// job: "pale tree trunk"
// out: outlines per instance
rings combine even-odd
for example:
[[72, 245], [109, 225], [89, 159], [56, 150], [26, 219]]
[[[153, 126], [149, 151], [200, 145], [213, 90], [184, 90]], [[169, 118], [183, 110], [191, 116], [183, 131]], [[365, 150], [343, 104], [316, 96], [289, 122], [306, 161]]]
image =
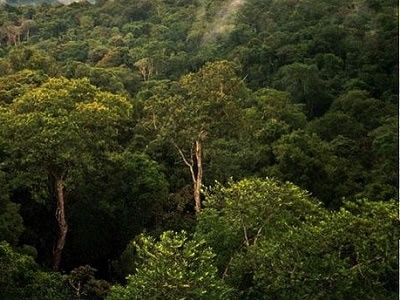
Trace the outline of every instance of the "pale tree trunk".
[[201, 189], [203, 173], [202, 158], [202, 146], [200, 141], [196, 141], [195, 143], [196, 147], [196, 153], [195, 151], [196, 156], [197, 168], [197, 176], [196, 181], [192, 184], [194, 184], [194, 193], [195, 207], [196, 213], [199, 213], [201, 209]]
[[59, 228], [59, 233], [57, 243], [55, 248], [53, 252], [53, 271], [58, 271], [59, 270], [62, 254], [63, 249], [66, 241], [66, 237], [68, 229], [68, 225], [65, 217], [64, 194], [64, 186], [62, 177], [57, 177], [56, 180], [57, 205], [56, 216]]
[[188, 167], [190, 171], [193, 185], [193, 195], [195, 202], [195, 209], [196, 213], [199, 213], [201, 209], [201, 190], [203, 174], [202, 157], [202, 149], [201, 140], [197, 140], [195, 143], [195, 154], [197, 169], [196, 173], [194, 167], [194, 162], [191, 156], [190, 160], [187, 160], [183, 152], [178, 146], [177, 144], [173, 142], [174, 146], [175, 146], [184, 162]]

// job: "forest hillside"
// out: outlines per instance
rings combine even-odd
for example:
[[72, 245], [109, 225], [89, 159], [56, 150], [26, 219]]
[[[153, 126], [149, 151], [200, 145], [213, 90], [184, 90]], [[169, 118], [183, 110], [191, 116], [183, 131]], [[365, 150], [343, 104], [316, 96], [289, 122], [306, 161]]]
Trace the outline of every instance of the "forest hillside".
[[100, 0], [95, 2], [43, 0], [2, 0], [0, 9], [0, 299], [398, 299], [398, 241], [400, 237], [398, 210], [398, 19], [398, 2], [385, 0]]

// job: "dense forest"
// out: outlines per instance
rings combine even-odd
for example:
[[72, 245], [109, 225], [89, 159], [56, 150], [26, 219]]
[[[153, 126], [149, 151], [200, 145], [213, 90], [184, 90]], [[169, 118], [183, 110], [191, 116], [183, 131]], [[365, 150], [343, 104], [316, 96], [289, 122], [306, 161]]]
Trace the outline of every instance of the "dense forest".
[[11, 0], [0, 2], [0, 299], [7, 299], [334, 299], [398, 299], [398, 241], [400, 237], [398, 210], [398, 1], [380, 0], [118, 0], [81, 1], [67, 5], [56, 1]]

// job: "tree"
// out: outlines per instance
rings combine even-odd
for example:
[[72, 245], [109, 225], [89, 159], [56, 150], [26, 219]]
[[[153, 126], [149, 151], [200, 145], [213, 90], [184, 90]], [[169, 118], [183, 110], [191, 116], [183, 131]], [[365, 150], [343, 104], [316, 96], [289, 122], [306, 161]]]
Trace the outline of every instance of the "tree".
[[162, 234], [159, 241], [151, 237], [141, 235], [136, 241], [132, 242], [132, 246], [136, 249], [136, 253], [138, 260], [136, 263], [136, 272], [126, 278], [128, 281], [126, 287], [114, 286], [106, 299], [108, 300], [125, 299], [229, 299], [230, 289], [226, 286], [222, 280], [217, 277], [217, 269], [213, 264], [214, 255], [211, 249], [205, 245], [205, 241], [194, 240], [190, 239], [184, 231], [177, 233], [171, 231], [167, 231]]
[[149, 58], [143, 58], [139, 60], [134, 64], [138, 69], [142, 77], [143, 81], [145, 81], [149, 80], [154, 70], [154, 66], [152, 62]]
[[35, 21], [31, 20], [25, 20], [21, 22], [22, 31], [25, 31], [26, 37], [26, 41], [30, 42], [30, 34], [31, 30], [35, 28], [36, 26], [36, 25]]
[[252, 264], [254, 254], [253, 250], [258, 248], [260, 242], [269, 238], [274, 238], [278, 239], [293, 227], [298, 227], [309, 218], [318, 219], [321, 214], [320, 204], [309, 196], [307, 192], [290, 183], [284, 183], [268, 178], [264, 179], [255, 178], [251, 179], [244, 179], [237, 182], [232, 181], [225, 185], [217, 184], [206, 193], [205, 207], [198, 216], [198, 222], [195, 237], [199, 239], [205, 239], [217, 254], [216, 261], [220, 273], [229, 284], [237, 289], [239, 298], [248, 294], [248, 299], [258, 299], [262, 294], [252, 294], [252, 281], [256, 280], [253, 276], [258, 266]]
[[72, 294], [69, 290], [64, 276], [58, 273], [40, 271], [39, 267], [35, 262], [33, 257], [14, 249], [7, 243], [3, 241], [0, 244], [0, 268], [2, 271], [0, 275], [0, 298], [13, 300], [22, 299], [36, 299], [51, 300], [72, 299]]
[[385, 118], [396, 115], [394, 105], [371, 97], [367, 91], [361, 90], [350, 90], [333, 101], [330, 110], [330, 112], [336, 113], [341, 112], [347, 115], [364, 126], [364, 128], [369, 131], [378, 127]]
[[40, 71], [35, 71], [24, 69], [24, 70], [5, 76], [0, 77], [0, 105], [9, 104], [16, 98], [21, 96], [33, 88], [36, 88], [48, 79], [48, 77]]
[[351, 116], [348, 114], [338, 111], [336, 112], [329, 112], [320, 118], [314, 120], [309, 123], [307, 127], [308, 131], [313, 133], [317, 133], [320, 138], [327, 141], [331, 141], [339, 136], [345, 137], [354, 140], [360, 140], [366, 136], [366, 131], [363, 125]]
[[290, 126], [290, 128], [295, 130], [304, 128], [307, 122], [307, 119], [303, 111], [302, 105], [294, 104], [289, 94], [289, 93], [276, 90], [272, 89], [265, 89], [265, 88], [258, 90], [255, 94], [258, 108], [263, 114], [262, 119], [270, 119], [279, 120], [283, 121]]
[[8, 59], [14, 71], [21, 71], [25, 69], [36, 70], [43, 72], [50, 76], [54, 76], [59, 72], [58, 66], [55, 59], [51, 56], [43, 51], [33, 47], [20, 47], [11, 49], [8, 55]]
[[16, 46], [20, 43], [22, 31], [23, 31], [23, 27], [21, 26], [16, 25], [10, 22], [5, 22], [0, 29], [2, 32], [6, 34], [7, 38], [7, 45], [9, 46], [14, 45], [12, 46]]
[[32, 179], [32, 185], [47, 181], [50, 177], [54, 188], [57, 207], [56, 214], [59, 230], [58, 240], [54, 250], [53, 269], [58, 270], [60, 266], [62, 252], [65, 244], [68, 227], [65, 210], [65, 190], [72, 189], [74, 182], [80, 178], [84, 172], [95, 169], [96, 159], [113, 149], [113, 140], [117, 134], [118, 122], [129, 117], [132, 105], [123, 97], [100, 91], [89, 84], [88, 80], [68, 80], [64, 78], [55, 79], [51, 78], [46, 83], [16, 99], [0, 117], [5, 125], [5, 134], [9, 141], [9, 150], [13, 157], [18, 163], [20, 171], [26, 169]]
[[372, 139], [371, 151], [369, 158], [373, 165], [371, 172], [369, 172], [369, 180], [361, 194], [367, 197], [386, 201], [398, 196], [398, 182], [399, 178], [398, 159], [398, 146], [399, 142], [398, 129], [398, 117], [389, 117], [384, 120], [381, 126], [371, 131], [367, 136]]
[[74, 295], [76, 299], [104, 299], [110, 287], [109, 283], [104, 280], [97, 280], [94, 275], [97, 270], [93, 268], [88, 265], [84, 265], [73, 269], [68, 276], [66, 276], [69, 284], [69, 288], [72, 290]]
[[126, 94], [125, 88], [130, 90], [130, 91], [134, 90], [140, 80], [138, 75], [137, 77], [131, 76], [134, 75], [125, 68], [112, 68], [92, 67], [86, 64], [78, 62], [74, 62], [69, 64], [65, 71], [66, 76], [76, 78], [88, 78], [90, 81], [90, 83], [103, 90], [113, 93]]
[[252, 262], [257, 267], [254, 275], [256, 290], [270, 298], [299, 299], [346, 299], [351, 298], [360, 299], [364, 298], [373, 299], [396, 299], [398, 291], [398, 282], [395, 278], [398, 271], [398, 255], [396, 247], [400, 233], [399, 220], [397, 216], [397, 205], [394, 201], [388, 202], [371, 202], [366, 199], [352, 203], [347, 202], [341, 210], [333, 213], [325, 212], [322, 218], [314, 224], [308, 222], [301, 226], [291, 228], [280, 239], [269, 238], [261, 242], [258, 249], [252, 252]]
[[327, 205], [333, 207], [337, 207], [340, 202], [341, 197], [350, 195], [337, 194], [335, 191], [336, 187], [340, 185], [347, 179], [346, 176], [350, 176], [347, 171], [345, 175], [340, 171], [345, 170], [347, 161], [340, 159], [333, 150], [333, 146], [329, 143], [323, 140], [315, 133], [311, 134], [307, 133], [302, 130], [298, 130], [282, 136], [272, 144], [272, 150], [274, 157], [274, 164], [267, 169], [267, 174], [278, 178], [282, 180], [287, 180], [309, 191], [316, 197], [322, 201]]
[[145, 109], [146, 117], [144, 121], [148, 127], [155, 131], [162, 137], [171, 142], [190, 171], [193, 187], [193, 195], [195, 202], [195, 209], [198, 213], [201, 208], [201, 189], [203, 181], [203, 146], [207, 136], [218, 137], [235, 134], [240, 116], [242, 101], [247, 94], [244, 84], [236, 75], [236, 68], [233, 64], [225, 61], [206, 64], [198, 73], [192, 73], [182, 77], [171, 92], [163, 90], [155, 92], [154, 96], [145, 101]]
[[350, 202], [346, 201], [339, 211], [330, 212], [307, 193], [291, 183], [282, 183], [273, 179], [246, 179], [223, 186], [219, 184], [209, 190], [206, 196], [205, 207], [199, 215], [195, 238], [206, 240], [216, 253], [216, 264], [226, 283], [235, 288], [237, 299], [312, 299], [321, 297], [328, 299], [370, 297], [376, 299], [394, 299], [397, 289], [397, 259], [396, 246], [400, 233], [400, 223], [396, 212], [398, 207], [394, 201], [380, 202], [373, 202], [366, 199]]
[[306, 105], [307, 112], [309, 117], [319, 116], [326, 112], [332, 100], [331, 95], [327, 92], [326, 83], [320, 77], [318, 67], [315, 65], [308, 65], [296, 62], [292, 64], [281, 67], [277, 73], [274, 84], [277, 88], [288, 91], [298, 103], [302, 103]]

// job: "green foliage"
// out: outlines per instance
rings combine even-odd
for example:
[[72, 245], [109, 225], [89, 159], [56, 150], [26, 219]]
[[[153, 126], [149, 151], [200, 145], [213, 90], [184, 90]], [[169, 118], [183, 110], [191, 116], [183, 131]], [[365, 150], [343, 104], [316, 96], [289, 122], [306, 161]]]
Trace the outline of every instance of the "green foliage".
[[372, 202], [365, 200], [354, 202], [346, 202], [343, 208], [336, 212], [330, 212], [314, 201], [303, 191], [289, 183], [283, 184], [270, 179], [246, 179], [236, 183], [232, 182], [225, 187], [218, 184], [207, 194], [207, 206], [198, 217], [198, 223], [195, 237], [204, 238], [217, 254], [217, 264], [226, 282], [235, 288], [238, 299], [261, 299], [280, 298], [300, 299], [319, 297], [330, 299], [345, 299], [349, 297], [379, 299], [394, 298], [397, 291], [396, 283], [397, 261], [396, 245], [400, 232], [399, 222], [396, 212], [397, 208], [395, 202]]
[[280, 120], [285, 122], [293, 129], [303, 129], [307, 121], [305, 115], [302, 110], [302, 106], [294, 104], [288, 93], [283, 92], [272, 89], [260, 89], [256, 93], [257, 104], [260, 106], [260, 110], [263, 114], [263, 118], [268, 119]]
[[133, 94], [136, 90], [138, 86], [139, 82], [139, 78], [129, 71], [129, 69], [123, 67], [115, 68], [92, 67], [86, 64], [78, 62], [74, 62], [67, 65], [64, 69], [65, 75], [71, 78], [85, 78], [89, 79], [90, 83], [103, 90], [114, 93], [126, 94], [126, 90], [127, 91]]
[[156, 95], [146, 101], [146, 105], [144, 109], [147, 114], [147, 125], [153, 127], [163, 135], [172, 140], [189, 154], [193, 142], [198, 139], [201, 132], [214, 137], [219, 136], [227, 131], [228, 128], [232, 128], [240, 103], [240, 99], [245, 97], [246, 93], [245, 87], [236, 74], [236, 66], [230, 62], [224, 61], [206, 64], [198, 73], [192, 73], [182, 77], [178, 84], [178, 89], [176, 94], [166, 97], [166, 90], [157, 91]]
[[363, 125], [368, 131], [377, 127], [382, 119], [386, 116], [390, 116], [394, 114], [394, 107], [391, 105], [382, 101], [372, 98], [369, 96], [368, 92], [359, 90], [352, 90], [343, 95], [337, 99], [333, 102], [330, 111], [335, 112], [342, 112], [346, 114], [356, 121]]
[[[223, 213], [219, 216], [230, 220], [232, 229], [234, 228], [243, 234], [242, 238], [245, 239], [247, 234], [247, 242], [261, 233], [269, 236], [274, 234], [278, 234], [288, 226], [298, 226], [307, 215], [311, 214], [318, 215], [319, 203], [312, 200], [307, 192], [290, 183], [281, 183], [276, 180], [268, 178], [264, 179], [252, 178], [254, 179], [246, 179], [236, 182], [230, 181], [226, 187], [219, 184], [211, 188], [206, 194], [206, 208], [204, 214], [207, 217], [207, 210], [222, 209]], [[199, 224], [207, 235], [206, 226], [202, 226], [199, 219]]]
[[[239, 209], [247, 212], [248, 245], [232, 202], [224, 213], [224, 205], [206, 208], [208, 217], [200, 216], [198, 227], [213, 245], [220, 274], [237, 289], [239, 298], [364, 298], [392, 298], [393, 287], [392, 260], [361, 256], [360, 237], [366, 229], [355, 225], [361, 217], [375, 231], [380, 232], [363, 213], [352, 210], [342, 201], [366, 198], [377, 203], [358, 205], [375, 212], [382, 201], [389, 202], [398, 195], [398, 122], [396, 106], [398, 102], [398, 3], [392, 1], [264, 0], [230, 1], [159, 0], [78, 2], [67, 5], [50, 5], [41, 0], [9, 0], [14, 5], [0, 4], [0, 237], [15, 245], [26, 243], [36, 245], [39, 263], [46, 265], [54, 245], [52, 226], [54, 213], [54, 178], [63, 175], [70, 229], [65, 252], [65, 269], [92, 263], [104, 277], [114, 280], [108, 272], [108, 261], [118, 257], [128, 241], [144, 230], [158, 233], [168, 229], [193, 231], [195, 227], [189, 172], [184, 168], [176, 148], [180, 149], [196, 173], [195, 142], [202, 140], [203, 185], [212, 185], [215, 180], [227, 185], [223, 193], [235, 186], [228, 178], [249, 180], [239, 188], [255, 211], [238, 202]], [[330, 214], [319, 206], [317, 220], [279, 227], [279, 214], [292, 220], [289, 213], [274, 210], [270, 231], [255, 238], [264, 219], [261, 193], [251, 182], [251, 176], [273, 176], [280, 180], [288, 180], [305, 189], [338, 213]], [[58, 274], [37, 272], [36, 289], [43, 291], [42, 296], [25, 296], [35, 299], [57, 298]], [[291, 185], [276, 183], [277, 187], [260, 183], [263, 188], [298, 199]], [[339, 255], [333, 243], [348, 245]], [[133, 115], [129, 102], [122, 97], [130, 97], [135, 106]], [[82, 268], [86, 279], [93, 275], [90, 270]], [[49, 286], [49, 296], [38, 285]], [[362, 262], [353, 269], [357, 254]], [[383, 225], [384, 214], [380, 214], [377, 223]], [[104, 297], [91, 292], [84, 297]], [[260, 266], [273, 270], [266, 274]]]
[[10, 193], [9, 188], [7, 181], [6, 173], [0, 170], [0, 240], [5, 241], [12, 245], [16, 245], [18, 243], [20, 235], [21, 235], [25, 228], [24, 227], [23, 220], [19, 212], [21, 206], [9, 200]]
[[0, 277], [0, 296], [5, 299], [30, 299], [37, 300], [42, 299], [49, 300], [53, 299], [55, 300], [68, 299], [72, 296], [69, 292], [67, 287], [66, 280], [62, 275], [58, 273], [44, 272], [40, 271], [37, 265], [32, 257], [27, 255], [21, 254], [10, 247], [10, 245], [3, 241], [4, 242], [0, 242], [0, 268], [2, 271]]
[[[214, 139], [225, 137], [237, 136], [243, 111], [242, 107], [248, 94], [245, 86], [236, 74], [238, 66], [225, 60], [212, 63], [207, 63], [198, 73], [191, 73], [182, 77], [178, 82], [162, 82], [150, 89], [149, 98], [144, 101], [143, 110], [144, 114], [138, 127], [154, 134], [153, 143], [172, 144], [175, 149], [175, 156], [181, 159], [189, 170], [192, 180], [197, 210], [200, 206], [200, 199], [195, 197], [200, 193], [199, 188], [203, 178], [203, 165], [198, 158], [217, 152], [208, 152], [209, 146], [207, 142], [209, 138]], [[210, 155], [207, 159], [212, 160], [215, 158]], [[197, 171], [193, 168], [196, 164]]]
[[323, 117], [314, 120], [308, 124], [308, 128], [310, 131], [318, 134], [318, 136], [327, 141], [331, 141], [338, 136], [345, 137], [354, 140], [358, 139], [366, 135], [366, 131], [363, 125], [358, 122], [352, 117], [345, 113], [340, 111], [336, 112], [330, 112], [326, 113]]
[[[119, 186], [119, 194], [113, 193], [114, 201], [111, 205], [116, 205], [117, 201], [124, 202], [116, 209], [121, 210], [117, 213], [113, 212], [120, 217], [121, 226], [127, 234], [135, 227], [132, 223], [132, 216], [136, 215], [135, 222], [143, 226], [148, 226], [155, 222], [150, 222], [151, 218], [155, 218], [159, 217], [162, 211], [162, 207], [168, 196], [168, 183], [165, 177], [157, 163], [151, 160], [145, 154], [132, 154], [128, 152], [120, 154], [114, 153], [111, 159], [115, 166], [110, 170], [115, 170], [112, 176], [116, 179], [113, 183]], [[119, 165], [121, 172], [116, 172]], [[124, 180], [126, 184], [121, 184]], [[117, 190], [115, 186], [112, 190]], [[134, 236], [129, 236], [130, 239]]]
[[[116, 141], [120, 122], [129, 118], [132, 105], [123, 97], [98, 90], [86, 80], [68, 80], [64, 78], [52, 78], [38, 88], [32, 90], [17, 99], [0, 115], [0, 119], [4, 122], [4, 137], [7, 141], [7, 152], [12, 159], [8, 166], [16, 169], [11, 183], [17, 187], [27, 189], [33, 199], [43, 202], [53, 199], [55, 182], [61, 182], [62, 190], [72, 191], [80, 180], [86, 175], [98, 169], [98, 165], [105, 156], [107, 151], [112, 151], [118, 148]], [[57, 200], [61, 201], [58, 193]]]
[[[8, 137], [13, 137], [10, 147], [15, 151], [23, 151], [24, 155], [20, 161], [21, 165], [39, 167], [55, 176], [64, 176], [67, 171], [73, 172], [84, 167], [89, 169], [93, 167], [93, 161], [96, 155], [95, 151], [110, 149], [110, 140], [117, 135], [116, 127], [118, 120], [129, 117], [131, 105], [123, 98], [109, 93], [101, 92], [89, 84], [87, 80], [69, 80], [61, 78], [59, 79], [51, 79], [40, 87], [32, 90], [15, 100], [4, 116]], [[78, 173], [68, 175], [74, 177]]]
[[94, 274], [97, 270], [93, 268], [88, 265], [84, 265], [73, 269], [67, 277], [68, 282], [70, 287], [73, 292], [76, 299], [104, 299], [110, 287], [108, 283], [103, 280], [99, 280], [95, 279]]
[[42, 71], [34, 71], [25, 69], [25, 70], [11, 74], [7, 76], [0, 77], [0, 105], [6, 104], [10, 104], [13, 100], [21, 96], [32, 89], [39, 86], [47, 80], [47, 76], [42, 73]]
[[24, 47], [22, 48], [16, 48], [11, 50], [8, 56], [11, 66], [14, 71], [21, 71], [25, 69], [28, 69], [41, 71], [50, 76], [57, 76], [58, 70], [55, 59], [44, 52], [40, 50], [33, 47]]
[[315, 65], [309, 65], [297, 63], [293, 63], [282, 67], [277, 73], [277, 78], [275, 81], [275, 86], [281, 89], [283, 89], [291, 93], [292, 97], [299, 103], [305, 104], [307, 111], [309, 117], [320, 116], [327, 110], [331, 102], [331, 96], [327, 93], [326, 84], [320, 77], [318, 67]]
[[257, 248], [260, 241], [267, 238], [278, 239], [291, 228], [300, 226], [307, 220], [317, 220], [322, 212], [318, 202], [311, 199], [307, 193], [291, 183], [281, 183], [272, 179], [255, 179], [244, 179], [238, 182], [229, 182], [226, 187], [218, 184], [206, 194], [205, 208], [199, 216], [196, 231], [196, 237], [205, 239], [217, 254], [217, 264], [219, 271], [232, 286], [238, 289], [239, 295], [241, 289], [246, 290], [250, 287], [247, 277], [252, 275], [257, 267], [250, 264], [253, 255], [250, 249]]
[[278, 240], [268, 239], [260, 243], [259, 249], [253, 252], [254, 263], [258, 266], [254, 276], [257, 288], [268, 296], [296, 299], [320, 297], [327, 299], [365, 298], [370, 299], [395, 299], [397, 292], [396, 282], [397, 264], [397, 255], [394, 244], [397, 244], [400, 232], [395, 203], [371, 202], [365, 200], [355, 203], [348, 203], [338, 212], [328, 213], [317, 223], [312, 224], [308, 223], [298, 228], [293, 228]]
[[84, 266], [74, 269], [67, 275], [61, 275], [60, 273], [40, 271], [39, 267], [31, 256], [24, 254], [22, 250], [16, 250], [11, 248], [9, 244], [4, 241], [0, 243], [0, 268], [2, 272], [0, 276], [0, 296], [5, 299], [9, 299], [54, 300], [77, 299], [104, 299], [109, 288], [109, 284], [105, 281], [95, 279], [94, 275], [95, 269], [88, 266]]
[[[69, 236], [69, 245], [66, 250], [71, 256], [70, 260], [76, 265], [87, 263], [94, 264], [100, 260], [121, 253], [128, 242], [145, 229], [154, 230], [160, 225], [164, 214], [164, 207], [168, 197], [168, 183], [158, 164], [143, 154], [125, 151], [121, 153], [110, 153], [106, 159], [101, 164], [101, 172], [96, 171], [79, 183], [75, 183], [75, 188], [69, 196], [69, 216], [71, 232]], [[99, 231], [103, 232], [101, 238], [97, 235]]]
[[313, 195], [324, 202], [328, 205], [337, 204], [332, 201], [339, 200], [337, 196], [332, 194], [334, 186], [330, 182], [333, 178], [334, 173], [337, 169], [338, 165], [342, 166], [337, 159], [337, 157], [329, 144], [323, 141], [315, 134], [310, 135], [301, 130], [299, 130], [283, 136], [272, 145], [272, 150], [276, 164], [270, 167], [267, 172], [272, 176], [291, 181], [303, 188], [313, 192]]
[[70, 41], [66, 43], [65, 43], [62, 48], [58, 50], [57, 57], [56, 55], [57, 60], [66, 61], [64, 62], [71, 61], [80, 61], [82, 62], [87, 60], [88, 56], [88, 47], [87, 42]]
[[10, 63], [5, 59], [4, 58], [0, 58], [0, 75], [3, 76], [10, 74], [12, 72], [12, 68]]
[[0, 199], [0, 235], [1, 239], [6, 241], [14, 245], [18, 242], [20, 236], [24, 230], [23, 219], [19, 213], [20, 205], [14, 203], [10, 201], [5, 200], [3, 195]]
[[151, 237], [141, 236], [135, 243], [138, 259], [136, 273], [127, 277], [128, 281], [126, 287], [116, 286], [112, 288], [107, 300], [118, 299], [229, 299], [229, 289], [216, 275], [217, 268], [213, 265], [214, 255], [210, 248], [206, 246], [204, 241], [191, 240], [187, 236], [185, 232], [175, 233], [171, 231], [167, 231], [160, 236], [160, 240], [158, 241]]
[[388, 184], [395, 186], [398, 178], [398, 170], [396, 166], [398, 160], [397, 149], [399, 139], [397, 129], [398, 131], [398, 117], [387, 118], [382, 125], [370, 132], [369, 135], [373, 139], [372, 144], [372, 148], [376, 158], [376, 162], [378, 166], [378, 170], [383, 173], [386, 179]]

